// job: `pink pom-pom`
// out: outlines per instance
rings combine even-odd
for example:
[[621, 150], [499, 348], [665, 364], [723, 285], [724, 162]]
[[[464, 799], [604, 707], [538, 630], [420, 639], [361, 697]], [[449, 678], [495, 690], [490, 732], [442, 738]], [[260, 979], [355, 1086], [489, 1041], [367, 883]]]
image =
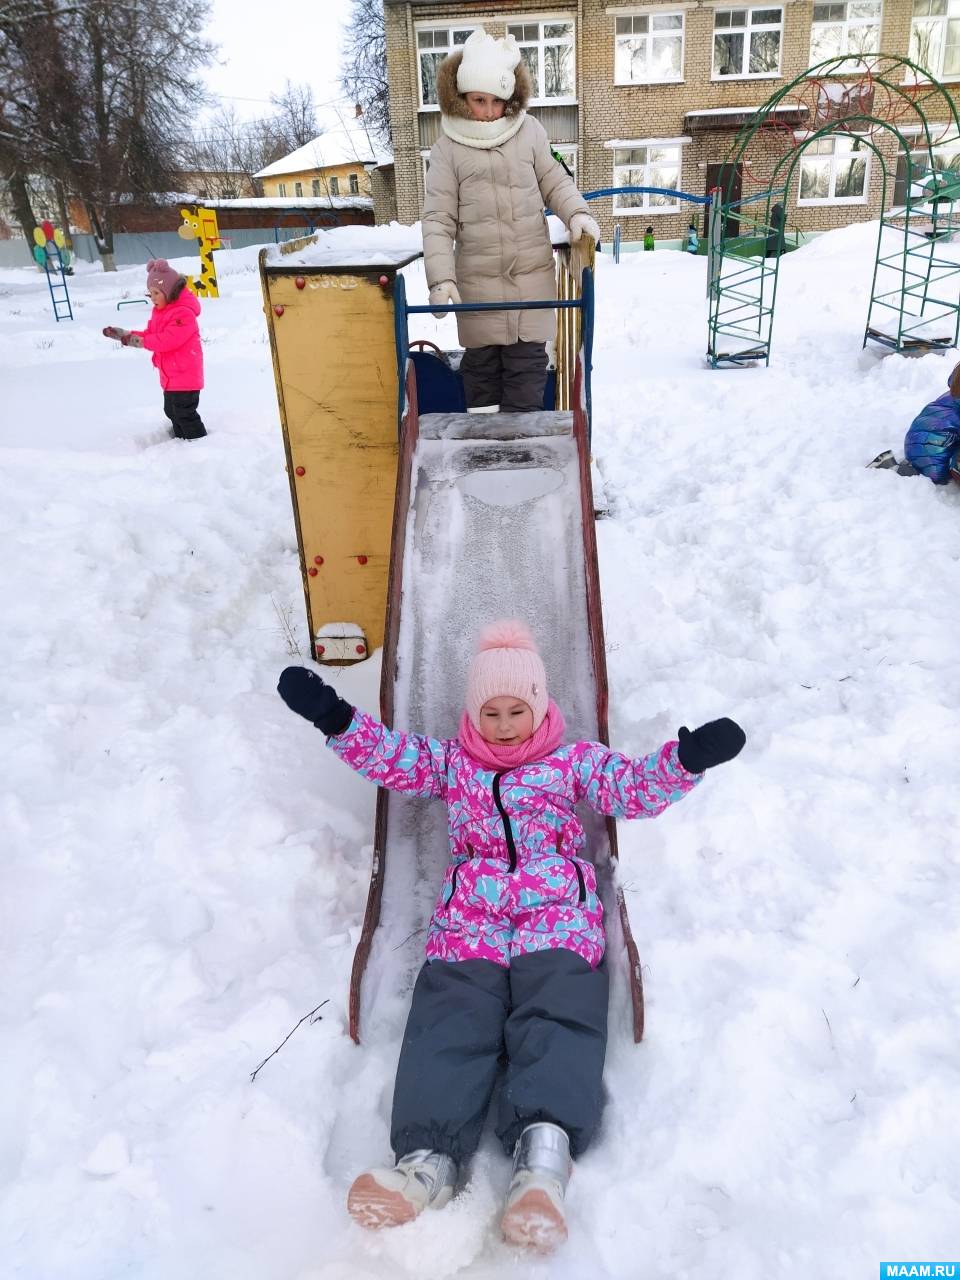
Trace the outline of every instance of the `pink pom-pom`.
[[501, 620], [487, 626], [481, 633], [478, 643], [478, 652], [502, 648], [525, 649], [537, 652], [537, 648], [528, 627], [518, 620]]

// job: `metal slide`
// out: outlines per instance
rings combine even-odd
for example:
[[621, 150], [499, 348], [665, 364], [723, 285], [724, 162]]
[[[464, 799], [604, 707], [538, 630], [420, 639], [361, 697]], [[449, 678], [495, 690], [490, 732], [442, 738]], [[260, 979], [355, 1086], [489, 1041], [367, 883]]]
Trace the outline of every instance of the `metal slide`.
[[[381, 697], [385, 722], [436, 737], [455, 737], [462, 708], [466, 674], [479, 626], [503, 616], [525, 619], [537, 639], [550, 677], [550, 692], [566, 717], [569, 739], [606, 740], [606, 679], [584, 401], [578, 374], [575, 411], [512, 415], [429, 414], [418, 420], [412, 389], [403, 421]], [[380, 791], [378, 797], [373, 870], [362, 934], [354, 960], [350, 1005], [350, 1034], [359, 1041], [362, 978], [372, 946], [374, 973], [386, 966], [413, 974], [421, 961], [426, 928], [449, 855], [444, 804]], [[642, 1035], [643, 1010], [640, 968], [621, 893], [609, 875], [616, 851], [614, 824], [585, 808], [581, 814], [598, 870], [606, 912], [608, 960], [614, 976], [626, 952], [635, 1039]], [[363, 1002], [364, 1020], [375, 1003], [377, 982], [369, 980]]]

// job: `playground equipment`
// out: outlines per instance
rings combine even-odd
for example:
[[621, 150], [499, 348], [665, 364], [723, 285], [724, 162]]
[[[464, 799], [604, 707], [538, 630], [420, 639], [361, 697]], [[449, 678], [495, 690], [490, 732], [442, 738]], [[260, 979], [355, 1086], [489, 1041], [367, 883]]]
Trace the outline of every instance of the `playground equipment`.
[[35, 243], [33, 254], [36, 261], [44, 269], [56, 320], [74, 319], [66, 279], [66, 270], [70, 262], [70, 253], [66, 246], [66, 239], [63, 231], [45, 220], [32, 232]]
[[[278, 392], [313, 652], [320, 662], [358, 660], [383, 645], [379, 713], [386, 724], [444, 736], [455, 735], [474, 636], [480, 624], [498, 616], [533, 616], [557, 700], [562, 704], [572, 736], [607, 740], [607, 687], [589, 462], [593, 244], [557, 249], [558, 301], [522, 303], [504, 309], [557, 308], [557, 365], [540, 413], [466, 414], [455, 357], [408, 338], [408, 320], [431, 309], [407, 304], [403, 269], [416, 255], [337, 261], [305, 240], [260, 252], [261, 276]], [[378, 790], [371, 877], [350, 987], [350, 1034], [359, 1041], [362, 982], [381, 917], [379, 954], [390, 974], [413, 974], [422, 930], [449, 854], [444, 806]], [[618, 932], [624, 946], [635, 1039], [643, 1034], [641, 969], [621, 887], [615, 883], [616, 829], [590, 812], [582, 815], [605, 894], [612, 957]], [[449, 312], [500, 309], [498, 304], [460, 304]]]
[[201, 270], [200, 277], [186, 276], [187, 286], [198, 297], [220, 297], [213, 257], [214, 251], [222, 247], [215, 210], [198, 205], [180, 209], [183, 222], [178, 229], [178, 235], [184, 240], [196, 240], [200, 250]]
[[[937, 148], [960, 141], [960, 118], [949, 92], [910, 59], [882, 54], [846, 55], [825, 60], [777, 91], [739, 132], [724, 164], [727, 174], [765, 172], [768, 188], [741, 199], [719, 199], [711, 210], [710, 236], [708, 361], [712, 367], [769, 362], [780, 258], [784, 250], [783, 224], [774, 219], [775, 208], [784, 209], [793, 178], [804, 152], [831, 137], [850, 153], [849, 169], [864, 163], [869, 151], [879, 165], [882, 180], [880, 228], [863, 345], [871, 341], [898, 352], [941, 349], [956, 346], [960, 322], [959, 263], [937, 254], [937, 246], [960, 228], [960, 180], [942, 178]], [[888, 209], [891, 178], [890, 161], [905, 156], [904, 203]], [[753, 259], [736, 249], [745, 232], [765, 248]], [[800, 121], [804, 134], [798, 143], [795, 133]], [[752, 148], [757, 163], [745, 163]]]

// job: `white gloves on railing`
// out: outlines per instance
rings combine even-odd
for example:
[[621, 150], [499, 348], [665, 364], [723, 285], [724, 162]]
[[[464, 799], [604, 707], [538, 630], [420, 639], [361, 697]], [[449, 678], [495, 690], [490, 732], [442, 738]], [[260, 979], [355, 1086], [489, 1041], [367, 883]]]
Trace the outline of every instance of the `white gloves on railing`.
[[577, 243], [585, 233], [592, 237], [595, 242], [599, 242], [601, 232], [598, 224], [589, 214], [578, 212], [572, 215], [569, 227], [570, 243]]
[[[438, 307], [447, 302], [455, 304], [461, 304], [461, 297], [454, 281], [442, 281], [430, 288], [429, 293], [429, 301], [431, 306]], [[447, 311], [443, 309], [433, 309], [434, 318], [441, 319], [446, 316]]]

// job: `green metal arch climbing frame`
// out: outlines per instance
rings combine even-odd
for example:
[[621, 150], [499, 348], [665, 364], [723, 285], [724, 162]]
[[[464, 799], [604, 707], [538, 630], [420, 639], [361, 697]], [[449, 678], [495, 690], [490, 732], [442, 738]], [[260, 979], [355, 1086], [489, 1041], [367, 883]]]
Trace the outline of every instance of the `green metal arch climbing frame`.
[[[773, 164], [768, 189], [735, 201], [715, 200], [711, 210], [710, 235], [708, 361], [712, 367], [769, 362], [779, 266], [784, 247], [784, 218], [774, 219], [775, 205], [785, 210], [788, 190], [805, 149], [825, 136], [840, 133], [854, 136], [878, 158], [882, 175], [881, 219], [863, 346], [870, 340], [896, 351], [935, 349], [956, 346], [960, 329], [960, 264], [937, 255], [937, 244], [960, 228], [960, 175], [939, 176], [934, 148], [960, 140], [960, 116], [947, 90], [909, 59], [891, 55], [844, 55], [821, 62], [776, 92], [740, 131], [724, 163], [726, 174], [744, 168], [749, 148], [759, 141], [790, 142]], [[905, 201], [901, 207], [886, 209], [891, 171], [877, 136], [889, 134], [907, 158]], [[741, 248], [744, 223], [771, 256], [745, 257]], [[784, 113], [804, 118], [805, 135], [798, 143]]]

